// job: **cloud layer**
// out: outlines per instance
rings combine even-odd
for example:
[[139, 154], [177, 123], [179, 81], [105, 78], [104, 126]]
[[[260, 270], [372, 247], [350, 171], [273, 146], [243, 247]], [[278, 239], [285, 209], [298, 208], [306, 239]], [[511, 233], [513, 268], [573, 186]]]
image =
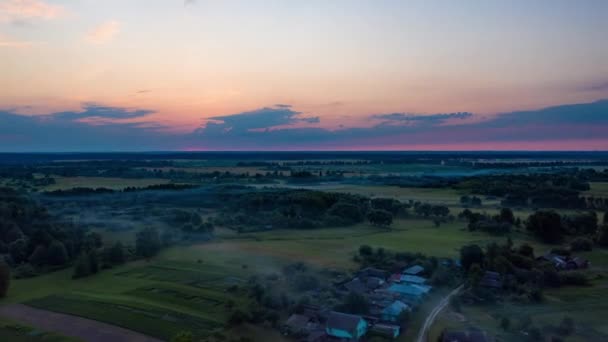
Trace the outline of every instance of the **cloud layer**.
[[[170, 133], [162, 125], [146, 120], [155, 111], [143, 109], [132, 109], [85, 104], [81, 111], [61, 112], [48, 115], [30, 116], [19, 115], [12, 111], [0, 111], [0, 145], [3, 151], [111, 151], [164, 150], [253, 150], [406, 149], [449, 148], [453, 146], [465, 146], [469, 149], [490, 149], [494, 146], [515, 146], [514, 149], [524, 149], [532, 143], [550, 150], [552, 145], [570, 149], [608, 149], [608, 99], [591, 103], [557, 106], [538, 110], [504, 113], [491, 118], [480, 118], [467, 112], [420, 115], [401, 113], [375, 114], [368, 117], [373, 124], [369, 127], [350, 127], [334, 130], [323, 128], [319, 117], [305, 115], [288, 105], [277, 105], [235, 114], [212, 117], [203, 125], [186, 134]], [[594, 143], [585, 145], [585, 141]]]
[[0, 22], [18, 23], [36, 19], [50, 20], [58, 17], [65, 13], [64, 7], [57, 5], [53, 5], [41, 0], [5, 0], [0, 3]]

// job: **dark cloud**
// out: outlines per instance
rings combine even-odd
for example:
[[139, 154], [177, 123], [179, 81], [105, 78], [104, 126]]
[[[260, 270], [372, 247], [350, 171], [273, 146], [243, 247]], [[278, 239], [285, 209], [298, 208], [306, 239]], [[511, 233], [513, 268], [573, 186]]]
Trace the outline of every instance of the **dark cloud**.
[[370, 119], [378, 123], [371, 127], [353, 128], [346, 122], [335, 130], [317, 127], [296, 127], [298, 123], [319, 123], [319, 117], [307, 117], [287, 105], [278, 105], [236, 114], [213, 117], [204, 125], [185, 134], [171, 133], [158, 124], [151, 121], [130, 123], [125, 119], [144, 118], [154, 111], [143, 109], [129, 109], [86, 104], [81, 111], [53, 113], [49, 115], [27, 116], [17, 114], [13, 111], [0, 111], [0, 151], [84, 151], [167, 150], [191, 148], [225, 150], [244, 150], [335, 149], [370, 148], [382, 149], [391, 146], [449, 145], [461, 143], [478, 144], [482, 149], [494, 142], [513, 142], [548, 141], [582, 139], [606, 139], [608, 128], [608, 99], [591, 103], [558, 106], [535, 110], [510, 112], [479, 120], [466, 120], [475, 116], [469, 113], [451, 113], [420, 115], [401, 113], [369, 115]]
[[473, 116], [473, 114], [468, 112], [457, 112], [455, 113], [445, 113], [426, 115], [403, 113], [377, 114], [372, 116], [372, 118], [382, 120], [389, 122], [423, 122], [440, 123], [452, 119], [465, 119], [469, 118]]
[[209, 122], [204, 126], [198, 129], [196, 133], [203, 134], [223, 134], [236, 135], [246, 133], [251, 131], [269, 129], [278, 126], [292, 125], [298, 123], [320, 123], [320, 117], [301, 117], [301, 112], [293, 111], [289, 105], [276, 105], [273, 107], [267, 107], [256, 110], [231, 115], [211, 117]]

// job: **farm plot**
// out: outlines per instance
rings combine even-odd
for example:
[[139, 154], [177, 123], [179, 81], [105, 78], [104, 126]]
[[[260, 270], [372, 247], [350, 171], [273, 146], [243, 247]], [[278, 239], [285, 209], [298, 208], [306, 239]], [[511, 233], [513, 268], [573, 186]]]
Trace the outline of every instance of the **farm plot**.
[[122, 327], [163, 339], [169, 339], [180, 331], [187, 330], [199, 337], [206, 336], [215, 329], [222, 327], [219, 323], [203, 318], [164, 308], [151, 305], [147, 305], [126, 300], [109, 302], [76, 295], [53, 295], [27, 302], [26, 304], [37, 308], [84, 317]]

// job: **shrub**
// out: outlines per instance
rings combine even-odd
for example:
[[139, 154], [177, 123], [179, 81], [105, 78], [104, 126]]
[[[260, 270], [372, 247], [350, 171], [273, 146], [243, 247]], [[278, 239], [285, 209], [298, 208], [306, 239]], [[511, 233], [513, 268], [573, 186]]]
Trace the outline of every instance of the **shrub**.
[[593, 241], [587, 238], [582, 237], [578, 237], [571, 242], [570, 245], [571, 250], [576, 252], [577, 251], [591, 251], [593, 246]]
[[15, 268], [14, 275], [15, 279], [17, 279], [30, 278], [38, 275], [38, 274], [32, 265], [28, 263], [24, 263]]
[[582, 286], [589, 285], [589, 281], [588, 279], [583, 273], [579, 272], [563, 272], [559, 274], [560, 278], [560, 283], [563, 285], [569, 285]]
[[0, 298], [1, 298], [5, 297], [8, 291], [10, 284], [10, 269], [8, 265], [3, 261], [5, 260], [0, 260]]

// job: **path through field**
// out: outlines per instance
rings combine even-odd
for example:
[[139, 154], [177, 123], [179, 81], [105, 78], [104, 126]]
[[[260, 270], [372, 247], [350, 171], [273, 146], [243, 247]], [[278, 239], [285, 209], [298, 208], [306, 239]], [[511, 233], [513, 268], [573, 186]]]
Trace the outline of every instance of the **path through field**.
[[427, 317], [420, 331], [416, 340], [418, 342], [427, 342], [428, 331], [434, 322], [439, 313], [447, 306], [451, 297], [459, 293], [462, 289], [464, 285], [461, 285], [455, 289], [451, 292], [443, 299], [437, 305], [431, 312]]
[[44, 331], [55, 332], [63, 335], [77, 338], [87, 342], [161, 342], [161, 340], [144, 335], [127, 329], [88, 319], [34, 308], [21, 304], [11, 304], [0, 306], [0, 316], [11, 319]]

